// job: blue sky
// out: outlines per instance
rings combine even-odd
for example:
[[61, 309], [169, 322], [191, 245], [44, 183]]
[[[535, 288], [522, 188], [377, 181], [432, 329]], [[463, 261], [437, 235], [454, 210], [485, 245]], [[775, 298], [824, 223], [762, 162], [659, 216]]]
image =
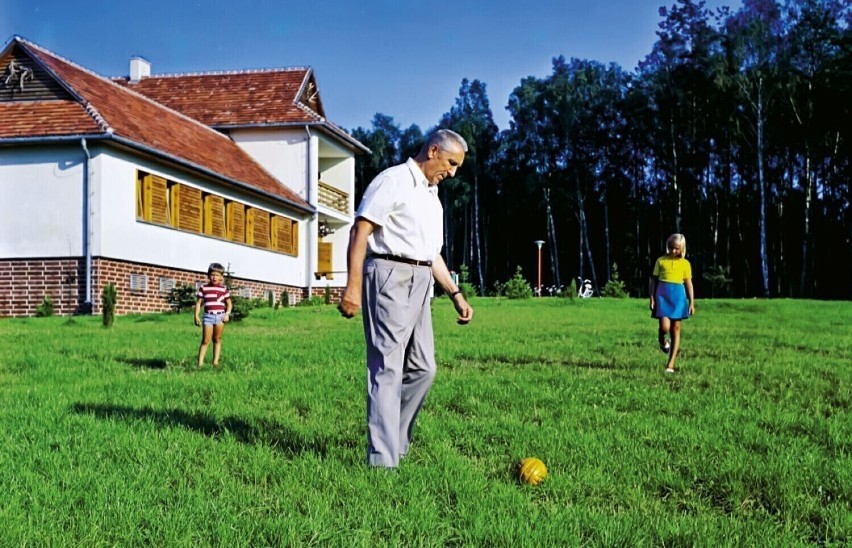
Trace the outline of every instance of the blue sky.
[[[657, 8], [674, 0], [460, 0], [441, 2], [417, 2], [406, 0], [299, 0], [145, 0], [0, 0], [0, 44], [16, 33], [104, 76], [127, 75], [129, 58], [137, 54], [151, 61], [153, 73], [170, 73], [308, 66], [314, 69], [328, 118], [344, 128], [367, 127], [376, 111], [392, 116], [404, 129], [414, 122], [426, 131], [452, 106], [463, 78], [485, 81], [496, 123], [502, 128], [509, 126], [505, 106], [512, 90], [527, 76], [543, 77], [550, 73], [551, 59], [558, 55], [618, 63], [629, 71], [651, 50], [660, 19]], [[707, 7], [741, 7], [741, 0], [706, 0]]]

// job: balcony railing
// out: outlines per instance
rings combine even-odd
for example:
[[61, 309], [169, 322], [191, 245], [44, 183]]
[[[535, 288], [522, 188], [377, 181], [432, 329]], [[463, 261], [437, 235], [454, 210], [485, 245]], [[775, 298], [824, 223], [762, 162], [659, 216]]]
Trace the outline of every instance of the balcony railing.
[[320, 181], [318, 187], [318, 203], [323, 206], [330, 208], [345, 214], [349, 214], [349, 194], [338, 189], [326, 183]]

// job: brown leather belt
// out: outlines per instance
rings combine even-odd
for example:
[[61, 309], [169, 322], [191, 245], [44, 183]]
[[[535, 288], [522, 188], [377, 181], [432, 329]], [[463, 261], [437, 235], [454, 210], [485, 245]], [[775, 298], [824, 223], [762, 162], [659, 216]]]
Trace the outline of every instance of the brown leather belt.
[[372, 254], [370, 257], [387, 260], [418, 266], [432, 267], [432, 261], [420, 260], [411, 259], [403, 257], [387, 254]]

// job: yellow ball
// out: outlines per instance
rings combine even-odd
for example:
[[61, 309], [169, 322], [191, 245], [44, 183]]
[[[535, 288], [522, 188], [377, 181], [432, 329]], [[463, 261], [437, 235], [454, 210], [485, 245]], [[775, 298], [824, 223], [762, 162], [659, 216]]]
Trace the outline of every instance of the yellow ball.
[[536, 458], [530, 457], [522, 460], [519, 465], [519, 479], [524, 483], [532, 485], [538, 485], [547, 477], [548, 473], [546, 466], [542, 461]]

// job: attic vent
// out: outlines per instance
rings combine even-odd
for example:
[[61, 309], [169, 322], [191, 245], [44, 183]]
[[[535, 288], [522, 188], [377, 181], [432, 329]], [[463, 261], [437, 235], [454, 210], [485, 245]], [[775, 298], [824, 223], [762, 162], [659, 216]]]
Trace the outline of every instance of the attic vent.
[[249, 299], [252, 298], [252, 292], [251, 288], [247, 287], [240, 287], [236, 292], [238, 297], [247, 298]]
[[139, 292], [146, 293], [148, 284], [147, 275], [143, 274], [130, 274], [130, 292]]
[[174, 289], [175, 285], [175, 279], [166, 277], [159, 277], [159, 291], [162, 293], [167, 293]]

